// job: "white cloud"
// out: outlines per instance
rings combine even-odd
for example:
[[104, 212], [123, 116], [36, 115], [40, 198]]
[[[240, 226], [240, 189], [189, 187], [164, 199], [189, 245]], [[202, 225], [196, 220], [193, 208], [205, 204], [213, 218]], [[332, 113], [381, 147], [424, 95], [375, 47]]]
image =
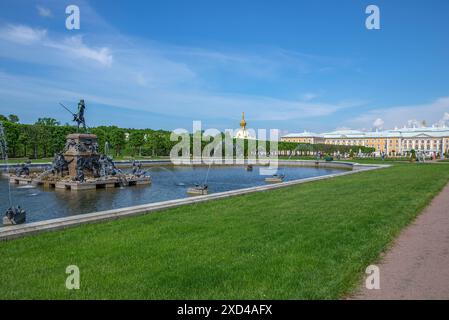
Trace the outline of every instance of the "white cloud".
[[421, 126], [420, 122], [418, 120], [414, 119], [410, 119], [409, 121], [408, 119], [406, 126], [409, 128], [416, 128]]
[[105, 66], [111, 66], [113, 59], [112, 55], [109, 48], [105, 47], [97, 48], [91, 48], [86, 45], [83, 41], [82, 36], [73, 36], [64, 39], [63, 43], [51, 42], [46, 43], [47, 46], [59, 49], [76, 58], [80, 58], [92, 60], [97, 62]]
[[385, 121], [380, 118], [378, 118], [373, 122], [373, 126], [375, 129], [379, 129], [383, 128], [384, 122]]
[[445, 126], [449, 126], [449, 112], [445, 112], [443, 116], [435, 125], [440, 127]]
[[[399, 106], [394, 106], [372, 110], [354, 118], [348, 120], [346, 123], [353, 127], [368, 127], [375, 119], [379, 118], [384, 119], [384, 128], [392, 128], [396, 126], [400, 127], [405, 125], [412, 126], [420, 126], [421, 121], [426, 120], [427, 123], [434, 123], [438, 122], [443, 114], [449, 111], [449, 97], [441, 97], [431, 102], [422, 104]], [[409, 119], [421, 119], [419, 120], [411, 120]]]
[[[16, 43], [10, 35], [17, 32], [18, 26], [0, 29], [0, 34], [7, 34], [9, 43], [0, 43], [0, 56], [45, 66], [51, 65], [51, 76], [46, 76], [45, 80], [38, 76], [32, 77], [16, 76], [7, 74], [0, 78], [0, 90], [4, 98], [9, 97], [26, 105], [33, 101], [46, 99], [47, 104], [65, 99], [67, 101], [85, 98], [88, 102], [134, 110], [147, 111], [173, 117], [197, 118], [202, 120], [211, 119], [234, 119], [244, 111], [250, 116], [252, 121], [291, 121], [329, 115], [344, 108], [359, 106], [362, 102], [355, 99], [331, 103], [321, 103], [316, 100], [317, 95], [313, 93], [306, 93], [301, 101], [296, 98], [279, 98], [255, 94], [241, 95], [221, 85], [223, 81], [229, 82], [229, 78], [245, 83], [248, 78], [252, 81], [275, 81], [279, 83], [294, 67], [297, 74], [311, 72], [313, 64], [324, 65], [332, 62], [311, 56], [297, 55], [293, 53], [275, 49], [266, 54], [269, 50], [245, 53], [224, 51], [220, 52], [203, 48], [173, 47], [117, 35], [104, 37], [94, 34], [67, 37], [63, 34], [48, 34], [40, 29], [22, 26], [21, 34], [33, 34], [38, 41], [33, 42], [32, 47], [25, 49], [21, 46], [9, 44]], [[92, 64], [103, 67], [99, 73], [98, 68], [92, 68]], [[93, 39], [98, 46], [94, 47], [90, 45]]]
[[223, 95], [200, 92], [156, 89], [149, 91], [130, 83], [127, 78], [117, 80], [111, 78], [106, 74], [102, 76], [93, 76], [87, 79], [83, 86], [73, 86], [70, 80], [57, 83], [51, 80], [45, 80], [32, 77], [15, 76], [0, 72], [0, 94], [5, 99], [15, 98], [24, 101], [38, 101], [45, 105], [56, 105], [57, 100], [74, 101], [82, 97], [91, 104], [96, 103], [137, 111], [148, 111], [171, 117], [187, 117], [193, 119], [205, 120], [219, 116], [223, 119], [236, 119], [235, 125], [239, 121], [238, 117], [242, 111], [246, 111], [251, 121], [271, 121], [303, 119], [319, 116], [328, 115], [343, 107], [338, 104], [305, 103], [283, 99], [276, 99], [260, 96]]
[[33, 44], [37, 42], [40, 42], [47, 37], [47, 29], [42, 29], [36, 28], [34, 29], [28, 26], [22, 25], [8, 25], [0, 30], [0, 38], [7, 41], [23, 44]]
[[[83, 42], [83, 36], [76, 36], [57, 38], [50, 38], [46, 29], [33, 28], [23, 25], [8, 25], [0, 29], [0, 39], [13, 43], [22, 45], [35, 46], [34, 50], [27, 50], [31, 60], [35, 61], [37, 55], [42, 54], [42, 60], [48, 60], [49, 54], [55, 54], [52, 52], [44, 52], [46, 48], [58, 49], [63, 55], [61, 63], [65, 64], [68, 60], [77, 59], [84, 59], [96, 62], [107, 67], [111, 66], [113, 59], [110, 49], [107, 47], [100, 47], [98, 48], [90, 47]], [[16, 58], [17, 53], [12, 51], [10, 54], [11, 58]], [[22, 49], [20, 55], [26, 55], [27, 51]], [[0, 49], [4, 45], [0, 44]], [[49, 61], [49, 63], [54, 63], [54, 61]]]
[[52, 13], [51, 10], [45, 7], [38, 5], [36, 7], [39, 15], [43, 17], [52, 17]]

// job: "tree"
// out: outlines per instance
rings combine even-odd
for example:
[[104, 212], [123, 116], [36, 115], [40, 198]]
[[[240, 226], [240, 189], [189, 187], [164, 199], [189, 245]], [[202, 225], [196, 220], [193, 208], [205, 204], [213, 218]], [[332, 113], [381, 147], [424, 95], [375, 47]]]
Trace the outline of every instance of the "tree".
[[3, 115], [0, 114], [0, 121], [5, 122], [3, 121], [8, 121], [8, 118]]
[[115, 150], [116, 156], [119, 156], [121, 153], [121, 151], [125, 145], [126, 141], [125, 140], [125, 131], [122, 129], [115, 126], [111, 127], [109, 128], [111, 128], [110, 141]]
[[49, 126], [56, 126], [60, 125], [60, 121], [59, 123], [56, 119], [50, 118], [38, 118], [38, 121], [34, 124], [38, 125]]
[[147, 138], [145, 142], [145, 146], [149, 149], [151, 150], [151, 156], [155, 157], [156, 153], [157, 146], [156, 142], [155, 135], [153, 130], [148, 130], [146, 133]]
[[99, 147], [99, 151], [108, 155], [107, 152], [109, 150], [105, 150], [105, 145], [108, 140], [107, 133], [106, 135], [107, 127], [99, 127], [93, 128], [91, 129], [91, 133], [96, 135], [98, 140]]
[[415, 162], [416, 160], [416, 152], [413, 148], [410, 152], [411, 153], [410, 160], [411, 162]]
[[11, 114], [8, 117], [9, 121], [13, 123], [18, 123], [19, 121], [19, 117], [17, 115]]
[[145, 142], [144, 136], [144, 132], [141, 130], [135, 130], [131, 132], [129, 138], [129, 144], [132, 149], [133, 147], [133, 155], [135, 155], [139, 149], [139, 156], [141, 156], [141, 152], [140, 151]]
[[20, 135], [20, 125], [15, 123], [9, 122], [5, 122], [4, 126], [7, 145], [11, 157], [16, 157], [17, 150], [19, 137]]
[[28, 153], [28, 147], [31, 143], [31, 135], [32, 133], [31, 126], [27, 125], [25, 125], [21, 127], [20, 134], [18, 138], [18, 143], [21, 148], [24, 157], [27, 157]]

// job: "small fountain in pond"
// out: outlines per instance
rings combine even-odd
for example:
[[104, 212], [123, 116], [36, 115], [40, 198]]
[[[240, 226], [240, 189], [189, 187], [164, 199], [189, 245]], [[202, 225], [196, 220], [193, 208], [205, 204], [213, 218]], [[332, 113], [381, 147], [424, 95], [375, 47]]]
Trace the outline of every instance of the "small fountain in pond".
[[187, 194], [194, 196], [195, 195], [207, 195], [208, 193], [208, 187], [207, 182], [211, 164], [209, 164], [209, 165], [206, 176], [205, 181], [203, 184], [196, 184], [193, 186], [188, 188], [187, 190]]
[[269, 177], [265, 178], [265, 182], [272, 183], [276, 183], [283, 182], [285, 175], [283, 174], [275, 174]]
[[[269, 177], [265, 178], [265, 182], [270, 183], [278, 183], [283, 182], [286, 176], [285, 173], [285, 167], [282, 168], [282, 172], [283, 173], [279, 174], [276, 173]], [[291, 158], [295, 153], [299, 147], [299, 144], [298, 144], [291, 153], [288, 158], [287, 161], [291, 159]]]
[[12, 206], [13, 207], [8, 208], [3, 219], [3, 225], [12, 225], [21, 224], [25, 222], [26, 220], [26, 211], [24, 210], [19, 206], [16, 207]]
[[[26, 211], [19, 206], [13, 206], [10, 187], [8, 186], [9, 207], [6, 211], [2, 221], [4, 225], [14, 225], [24, 223], [26, 219]], [[6, 164], [6, 173], [9, 173], [8, 160], [8, 153], [6, 140], [2, 121], [0, 123], [0, 147], [2, 159], [4, 159]], [[24, 174], [29, 173], [29, 168], [25, 165], [20, 168], [21, 171], [19, 173]]]
[[187, 189], [187, 193], [190, 195], [207, 195], [208, 193], [208, 185], [206, 184], [196, 184], [196, 185]]
[[[135, 185], [147, 185], [151, 183], [151, 178], [144, 173], [140, 166], [134, 168], [132, 174], [126, 174], [117, 168], [111, 157], [99, 153], [97, 135], [88, 133], [85, 121], [84, 114], [85, 107], [84, 100], [80, 100], [77, 113], [73, 113], [63, 105], [62, 106], [73, 115], [73, 121], [77, 122], [78, 133], [70, 134], [66, 137], [66, 142], [64, 150], [55, 155], [50, 169], [38, 175], [19, 175], [21, 174], [10, 175], [10, 183], [42, 185], [58, 189], [75, 191], [102, 188], [106, 188], [123, 187]], [[80, 125], [84, 129], [85, 133], [80, 133]]]

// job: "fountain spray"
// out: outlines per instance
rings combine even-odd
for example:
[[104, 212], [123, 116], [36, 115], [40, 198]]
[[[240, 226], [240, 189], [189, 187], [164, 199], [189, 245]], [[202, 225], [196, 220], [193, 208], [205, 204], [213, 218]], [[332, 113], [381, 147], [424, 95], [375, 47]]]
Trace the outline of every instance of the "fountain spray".
[[[9, 173], [8, 153], [6, 138], [4, 129], [3, 124], [4, 123], [0, 121], [0, 148], [2, 157], [5, 161], [6, 167], [6, 172]], [[8, 192], [9, 202], [9, 206], [12, 207], [12, 203], [11, 190], [10, 184], [8, 182]]]

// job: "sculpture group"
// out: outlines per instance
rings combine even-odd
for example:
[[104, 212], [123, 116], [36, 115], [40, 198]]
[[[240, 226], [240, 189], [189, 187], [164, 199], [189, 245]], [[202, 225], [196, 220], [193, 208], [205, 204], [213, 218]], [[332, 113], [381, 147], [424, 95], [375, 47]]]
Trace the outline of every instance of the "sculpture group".
[[29, 161], [26, 162], [20, 165], [20, 167], [16, 169], [15, 174], [18, 176], [29, 176], [30, 174], [30, 170], [29, 166], [31, 162]]
[[[73, 115], [73, 121], [77, 123], [78, 132], [67, 135], [64, 150], [55, 154], [50, 168], [44, 172], [39, 174], [31, 173], [28, 162], [24, 164], [16, 171], [15, 175], [10, 175], [10, 182], [17, 183], [32, 183], [38, 185], [42, 185], [69, 190], [82, 190], [106, 187], [107, 188], [121, 186], [145, 184], [151, 183], [150, 177], [144, 171], [140, 162], [133, 162], [132, 173], [125, 173], [117, 167], [112, 158], [99, 152], [98, 138], [95, 134], [88, 133], [85, 118], [85, 105], [84, 100], [79, 100], [77, 113], [73, 113], [61, 103], [61, 105]], [[80, 127], [86, 132], [80, 133]]]
[[[55, 154], [51, 165], [49, 169], [41, 173], [32, 172], [30, 160], [22, 164], [14, 172], [9, 174], [10, 183], [43, 185], [47, 187], [74, 191], [101, 188], [109, 188], [136, 185], [147, 185], [151, 183], [151, 179], [142, 168], [142, 163], [133, 160], [131, 173], [125, 173], [117, 167], [112, 158], [99, 152], [99, 148], [97, 136], [87, 132], [88, 128], [85, 119], [85, 105], [84, 100], [79, 100], [77, 113], [72, 113], [68, 108], [60, 104], [73, 115], [73, 120], [77, 125], [77, 133], [67, 135], [64, 150]], [[26, 219], [26, 212], [19, 206], [15, 206], [11, 205], [3, 215], [3, 225], [11, 225], [24, 223]], [[7, 147], [2, 125], [0, 121], [0, 147], [2, 158], [7, 159]], [[80, 133], [81, 126], [85, 133]]]
[[116, 167], [111, 157], [108, 157], [102, 154], [99, 158], [94, 157], [86, 158], [81, 157], [77, 159], [76, 166], [76, 174], [75, 181], [84, 181], [85, 179], [84, 173], [86, 170], [92, 172], [92, 176], [95, 178], [105, 178], [109, 176], [115, 176], [122, 173], [122, 171]]

